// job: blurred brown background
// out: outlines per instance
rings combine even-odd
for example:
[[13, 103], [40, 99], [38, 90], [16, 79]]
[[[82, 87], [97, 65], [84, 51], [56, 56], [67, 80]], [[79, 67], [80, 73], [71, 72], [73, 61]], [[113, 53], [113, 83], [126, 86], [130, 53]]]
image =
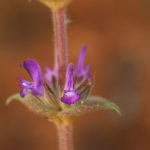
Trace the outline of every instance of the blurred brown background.
[[[119, 117], [115, 112], [109, 111], [101, 111], [86, 114], [77, 119], [75, 123], [74, 134], [74, 140], [75, 150], [150, 150], [150, 0], [73, 0], [68, 9], [68, 17], [70, 21], [68, 28], [69, 56], [70, 61], [75, 63], [77, 56], [82, 44], [87, 44], [87, 50], [85, 63], [91, 65], [91, 72], [95, 77], [95, 85], [93, 89], [93, 94], [103, 96], [119, 105], [122, 111], [122, 117]], [[35, 114], [29, 111], [21, 104], [15, 101], [8, 106], [5, 105], [5, 101], [8, 96], [19, 91], [17, 76], [28, 79], [27, 72], [19, 66], [25, 59], [30, 58], [36, 59], [40, 63], [43, 73], [45, 65], [53, 66], [53, 38], [51, 14], [47, 8], [39, 3], [35, 0], [29, 4], [27, 0], [0, 0], [0, 150], [57, 150], [57, 139], [55, 127], [42, 117]]]

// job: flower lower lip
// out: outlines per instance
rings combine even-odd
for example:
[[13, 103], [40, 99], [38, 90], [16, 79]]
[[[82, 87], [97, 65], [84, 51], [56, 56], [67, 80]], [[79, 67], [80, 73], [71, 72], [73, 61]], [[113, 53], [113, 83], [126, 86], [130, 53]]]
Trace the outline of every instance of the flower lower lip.
[[74, 93], [73, 96], [69, 96], [71, 95], [68, 96], [68, 95], [69, 91], [68, 93], [64, 93], [63, 98], [62, 96], [61, 101], [67, 104], [74, 104], [78, 99], [79, 101], [80, 95], [81, 94]]

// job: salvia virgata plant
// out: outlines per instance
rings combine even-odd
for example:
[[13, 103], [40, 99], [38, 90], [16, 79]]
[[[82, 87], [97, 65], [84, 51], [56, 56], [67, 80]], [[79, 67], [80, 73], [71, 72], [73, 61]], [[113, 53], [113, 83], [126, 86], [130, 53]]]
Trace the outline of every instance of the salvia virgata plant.
[[120, 114], [120, 110], [118, 106], [111, 102], [110, 102], [103, 98], [98, 96], [90, 96], [90, 92], [94, 84], [93, 76], [89, 73], [90, 65], [86, 65], [84, 68], [84, 59], [87, 46], [83, 45], [79, 54], [76, 64], [68, 63], [67, 53], [66, 34], [66, 21], [65, 10], [70, 0], [38, 0], [47, 6], [51, 11], [53, 15], [53, 20], [55, 40], [55, 55], [54, 68], [50, 69], [47, 65], [46, 70], [43, 74], [39, 65], [35, 60], [29, 59], [24, 61], [21, 65], [28, 73], [31, 78], [31, 82], [25, 80], [19, 77], [20, 85], [21, 89], [20, 93], [11, 96], [7, 99], [7, 103], [9, 103], [14, 99], [24, 104], [31, 110], [46, 117], [46, 118], [52, 122], [57, 126], [59, 138], [59, 146], [60, 150], [73, 150], [72, 141], [72, 128], [73, 120], [78, 116], [86, 112], [104, 109], [110, 109], [114, 110]]

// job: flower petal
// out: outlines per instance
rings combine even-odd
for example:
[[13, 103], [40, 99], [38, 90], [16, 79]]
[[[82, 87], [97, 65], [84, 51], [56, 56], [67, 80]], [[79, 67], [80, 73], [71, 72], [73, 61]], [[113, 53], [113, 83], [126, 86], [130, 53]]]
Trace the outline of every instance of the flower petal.
[[34, 93], [32, 94], [43, 96], [44, 92], [42, 81], [41, 74], [41, 70], [39, 65], [33, 60], [26, 60], [26, 62], [25, 60], [23, 64], [22, 64], [26, 70], [27, 70], [29, 74], [32, 79], [33, 82], [30, 82], [20, 78], [17, 78], [21, 81], [19, 85], [22, 89], [21, 93], [20, 91], [20, 96], [24, 97], [27, 93]]
[[63, 92], [63, 97], [61, 97], [61, 101], [65, 103], [71, 105], [69, 104], [73, 104], [81, 97], [79, 96], [81, 95], [76, 93], [76, 89], [73, 89], [73, 64], [70, 64], [68, 67], [66, 77], [66, 81], [64, 93]]
[[28, 72], [33, 81], [35, 87], [41, 86], [42, 84], [41, 70], [39, 65], [38, 64], [38, 63], [33, 60], [29, 59], [29, 60], [24, 61], [23, 65], [24, 67]]
[[77, 94], [75, 89], [71, 90], [65, 90], [64, 93], [63, 98], [62, 96], [61, 101], [69, 105], [72, 104], [73, 104], [80, 98], [80, 94]]
[[83, 70], [83, 63], [86, 50], [86, 46], [84, 46], [86, 45], [82, 46], [80, 53], [78, 57], [76, 69], [77, 77], [78, 77], [82, 76]]
[[21, 98], [22, 97], [26, 97], [24, 96], [28, 93], [27, 89], [23, 88], [20, 93]]
[[68, 67], [67, 74], [66, 72], [66, 77], [65, 90], [68, 90], [73, 89], [73, 70], [74, 72], [73, 68], [73, 64], [70, 64]]
[[32, 89], [33, 87], [32, 83], [25, 80], [19, 77], [17, 78], [21, 81], [19, 85], [19, 86], [23, 88]]

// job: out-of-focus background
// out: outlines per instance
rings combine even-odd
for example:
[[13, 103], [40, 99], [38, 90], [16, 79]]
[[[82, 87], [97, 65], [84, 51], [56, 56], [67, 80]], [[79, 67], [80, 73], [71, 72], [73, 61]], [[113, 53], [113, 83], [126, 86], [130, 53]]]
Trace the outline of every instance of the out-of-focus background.
[[[103, 111], [88, 113], [78, 118], [75, 123], [74, 132], [74, 144], [76, 150], [150, 150], [150, 0], [73, 0], [68, 9], [68, 18], [71, 22], [68, 26], [69, 60], [75, 63], [82, 44], [87, 44], [87, 50], [85, 64], [90, 64], [91, 68], [90, 72], [95, 76], [95, 85], [92, 94], [99, 95], [104, 97], [119, 105], [122, 111], [122, 117], [112, 111]], [[55, 126], [47, 121], [44, 117], [37, 115], [31, 112], [24, 106], [14, 100], [9, 106], [5, 106], [5, 101], [8, 96], [20, 91], [17, 77], [29, 79], [27, 72], [19, 66], [26, 58], [33, 58], [39, 62], [44, 73], [45, 65], [53, 66], [53, 37], [51, 13], [46, 7], [35, 0], [30, 3], [26, 0], [0, 0], [0, 150], [58, 150]]]

